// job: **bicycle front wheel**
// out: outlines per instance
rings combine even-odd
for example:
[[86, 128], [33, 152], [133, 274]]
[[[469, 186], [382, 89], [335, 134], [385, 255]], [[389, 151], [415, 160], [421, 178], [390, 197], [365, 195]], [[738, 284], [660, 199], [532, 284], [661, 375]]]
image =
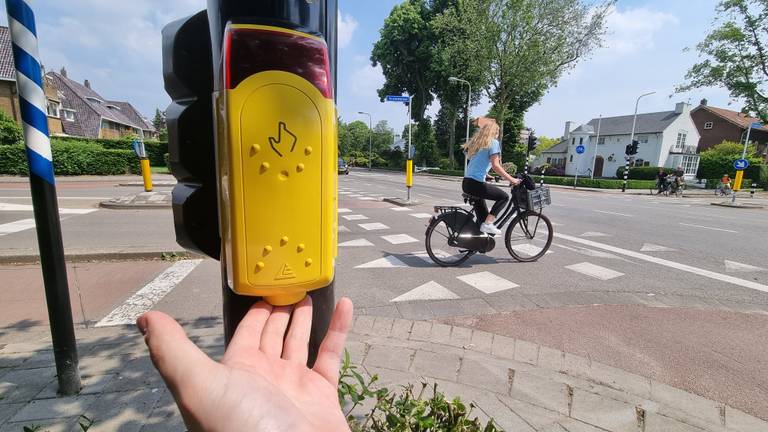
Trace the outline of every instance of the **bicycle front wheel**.
[[436, 219], [427, 227], [425, 244], [427, 253], [432, 260], [441, 267], [451, 267], [460, 265], [473, 255], [473, 251], [461, 248], [456, 244], [458, 233], [443, 220]]
[[546, 216], [540, 213], [532, 211], [528, 211], [516, 216], [509, 226], [505, 234], [505, 244], [508, 251], [515, 260], [522, 262], [529, 262], [536, 261], [546, 253], [550, 247], [553, 239], [553, 230], [551, 222]]

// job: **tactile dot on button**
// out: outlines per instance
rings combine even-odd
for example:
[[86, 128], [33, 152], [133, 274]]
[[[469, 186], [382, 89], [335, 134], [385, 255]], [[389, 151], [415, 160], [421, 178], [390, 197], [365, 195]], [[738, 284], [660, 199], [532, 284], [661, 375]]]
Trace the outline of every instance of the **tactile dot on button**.
[[306, 155], [310, 155], [311, 154], [313, 150], [311, 146], [307, 146], [305, 149], [305, 153]]
[[306, 166], [302, 163], [299, 163], [297, 166], [297, 172], [301, 172], [304, 171], [305, 167]]
[[284, 245], [288, 243], [289, 239], [287, 236], [283, 236], [281, 239], [281, 244]]
[[312, 259], [306, 259], [305, 262], [305, 266], [311, 266], [313, 262]]
[[287, 180], [289, 177], [289, 172], [286, 170], [282, 170], [278, 176], [279, 179], [282, 180]]
[[267, 162], [263, 162], [261, 165], [261, 171], [263, 172], [269, 169], [270, 168], [270, 164]]
[[303, 252], [305, 249], [305, 245], [302, 243], [297, 246], [297, 252]]
[[254, 155], [260, 152], [261, 147], [257, 144], [253, 144], [251, 147], [251, 154]]
[[265, 266], [266, 265], [262, 262], [258, 262], [256, 265], [256, 271], [258, 271], [262, 270]]
[[266, 257], [266, 255], [272, 252], [273, 248], [269, 245], [268, 245], [263, 248], [263, 253]]

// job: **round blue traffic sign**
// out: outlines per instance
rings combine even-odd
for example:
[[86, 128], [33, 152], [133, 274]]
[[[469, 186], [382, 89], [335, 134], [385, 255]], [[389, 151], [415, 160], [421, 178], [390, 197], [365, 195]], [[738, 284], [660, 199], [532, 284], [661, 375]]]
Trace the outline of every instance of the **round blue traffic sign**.
[[749, 161], [745, 159], [741, 159], [734, 161], [733, 165], [736, 170], [743, 170], [749, 167]]
[[576, 152], [579, 154], [583, 154], [585, 151], [585, 147], [582, 145], [580, 145], [576, 147]]

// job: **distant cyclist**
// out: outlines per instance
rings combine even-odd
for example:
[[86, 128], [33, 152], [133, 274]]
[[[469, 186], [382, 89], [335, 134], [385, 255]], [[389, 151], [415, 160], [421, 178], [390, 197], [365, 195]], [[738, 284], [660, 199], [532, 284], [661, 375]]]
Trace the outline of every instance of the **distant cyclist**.
[[668, 187], [666, 180], [668, 175], [664, 168], [660, 166], [658, 174], [657, 175], [657, 194], [660, 194], [665, 191]]
[[[480, 231], [484, 233], [498, 235], [502, 231], [492, 224], [510, 198], [501, 188], [485, 183], [486, 177], [491, 168], [499, 175], [514, 185], [518, 185], [521, 181], [515, 178], [503, 169], [501, 159], [501, 148], [498, 140], [499, 128], [495, 120], [487, 118], [481, 118], [476, 122], [480, 128], [469, 141], [462, 146], [469, 161], [467, 169], [462, 185], [462, 189], [465, 193], [482, 198], [476, 210], [478, 221], [482, 221]], [[484, 199], [495, 201], [489, 213]]]

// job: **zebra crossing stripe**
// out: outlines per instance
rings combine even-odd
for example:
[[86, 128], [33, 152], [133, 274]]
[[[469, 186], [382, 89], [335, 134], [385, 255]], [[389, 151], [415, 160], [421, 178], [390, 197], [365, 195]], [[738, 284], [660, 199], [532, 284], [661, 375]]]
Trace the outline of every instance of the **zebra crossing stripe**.
[[520, 286], [518, 285], [487, 271], [456, 277], [460, 280], [470, 285], [486, 294], [489, 294], [506, 290]]
[[382, 240], [383, 239], [390, 243], [396, 245], [398, 244], [413, 243], [420, 241], [406, 234], [397, 234], [395, 235], [382, 236]]
[[404, 263], [400, 260], [394, 256], [389, 255], [382, 258], [371, 261], [367, 263], [356, 266], [355, 268], [399, 268], [408, 267], [408, 265]]
[[604, 281], [616, 278], [624, 275], [625, 274], [610, 269], [587, 262], [566, 266], [567, 269], [593, 277]]
[[359, 224], [360, 227], [368, 231], [375, 230], [380, 230], [389, 229], [389, 227], [388, 226], [381, 223], [368, 223], [364, 224]]
[[421, 300], [447, 300], [458, 299], [459, 296], [436, 282], [430, 281], [395, 298], [390, 301], [393, 302], [416, 301]]
[[365, 239], [355, 239], [357, 240], [352, 240], [338, 244], [339, 247], [359, 247], [374, 246], [374, 244], [369, 241]]

